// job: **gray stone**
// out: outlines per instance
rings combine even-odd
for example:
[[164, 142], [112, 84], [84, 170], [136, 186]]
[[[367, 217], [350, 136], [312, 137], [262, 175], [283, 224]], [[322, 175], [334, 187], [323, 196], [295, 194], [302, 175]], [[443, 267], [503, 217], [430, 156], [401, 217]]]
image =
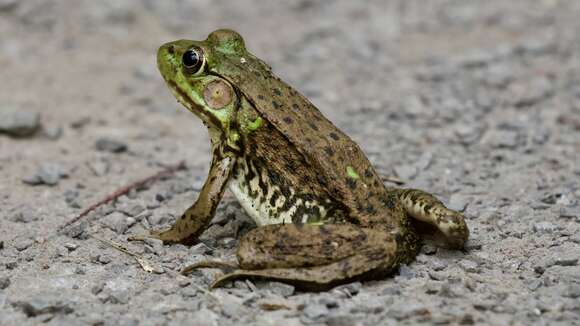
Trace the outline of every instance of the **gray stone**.
[[561, 207], [558, 212], [558, 216], [561, 218], [570, 219], [575, 219], [579, 221], [580, 221], [580, 206], [575, 206], [577, 207]]
[[328, 315], [329, 311], [326, 305], [325, 304], [315, 303], [308, 303], [304, 309], [303, 310], [304, 316], [312, 320], [316, 320], [325, 316]]
[[131, 298], [131, 293], [127, 290], [115, 290], [110, 292], [109, 295], [104, 298], [104, 302], [115, 304], [127, 304]]
[[23, 251], [29, 248], [34, 242], [32, 239], [28, 238], [22, 238], [15, 240], [14, 247], [15, 248], [19, 251]]
[[104, 265], [109, 264], [112, 260], [110, 256], [102, 254], [101, 254], [97, 256], [97, 261]]
[[30, 185], [41, 185], [43, 184], [51, 186], [57, 185], [60, 179], [68, 177], [68, 172], [61, 164], [55, 163], [46, 162], [41, 164], [39, 168], [35, 174], [29, 177], [26, 177], [22, 179], [23, 182]]
[[521, 137], [517, 131], [509, 130], [490, 130], [486, 136], [486, 142], [495, 148], [501, 148], [514, 149], [520, 145], [521, 145]]
[[74, 311], [71, 302], [66, 302], [54, 297], [44, 295], [46, 296], [42, 296], [34, 297], [32, 299], [24, 301], [17, 301], [12, 305], [19, 308], [29, 317], [35, 317], [44, 314], [68, 314]]
[[119, 140], [103, 137], [98, 139], [95, 143], [95, 146], [98, 151], [103, 151], [113, 153], [121, 153], [127, 151], [128, 147], [126, 143]]
[[539, 77], [531, 80], [527, 80], [522, 83], [515, 84], [510, 89], [511, 95], [510, 99], [512, 100], [514, 106], [519, 107], [526, 107], [531, 106], [551, 96], [553, 92], [553, 86], [549, 79], [543, 77]]
[[357, 295], [360, 291], [362, 287], [362, 283], [360, 282], [354, 282], [348, 284], [342, 285], [334, 288], [333, 290], [335, 291], [339, 291], [345, 293], [350, 297]]
[[67, 189], [64, 193], [65, 202], [72, 208], [80, 208], [80, 204], [77, 201], [77, 200], [79, 196], [79, 191], [75, 189]]
[[95, 295], [96, 295], [102, 292], [106, 285], [107, 284], [103, 281], [99, 281], [92, 287], [91, 288], [91, 293]]
[[150, 216], [147, 218], [148, 222], [153, 226], [163, 225], [168, 223], [169, 221], [174, 220], [174, 217], [166, 213], [159, 213], [155, 212]]
[[10, 219], [14, 222], [23, 223], [29, 223], [38, 220], [39, 218], [38, 214], [31, 208], [33, 207], [25, 206], [21, 206], [14, 214]]
[[580, 258], [580, 254], [579, 254], [575, 256], [563, 257], [556, 257], [553, 261], [553, 265], [564, 266], [575, 266], [577, 265]]
[[61, 138], [63, 134], [63, 128], [60, 126], [48, 126], [43, 127], [43, 133], [45, 137], [51, 140], [57, 140]]
[[116, 206], [117, 211], [121, 212], [128, 216], [133, 217], [134, 217], [142, 213], [145, 210], [144, 205], [138, 202], [126, 202]]
[[399, 277], [403, 278], [404, 279], [412, 279], [417, 277], [417, 273], [407, 265], [403, 264], [399, 266]]
[[272, 281], [270, 282], [261, 283], [260, 285], [256, 284], [260, 289], [264, 289], [274, 294], [284, 297], [288, 297], [294, 294], [295, 290], [294, 286], [287, 284], [279, 282]]
[[81, 239], [86, 239], [88, 236], [86, 230], [88, 224], [85, 222], [78, 222], [65, 228], [62, 232], [65, 235], [72, 238]]
[[557, 226], [550, 222], [545, 221], [547, 222], [542, 222], [536, 223], [533, 225], [533, 229], [535, 233], [542, 234], [551, 234], [555, 232], [558, 228]]
[[473, 261], [466, 259], [462, 259], [464, 260], [459, 261], [458, 265], [463, 269], [468, 272], [473, 273], [479, 273], [480, 271], [480, 269], [477, 263]]
[[7, 276], [2, 276], [4, 277], [0, 277], [0, 290], [3, 290], [9, 287], [11, 283], [11, 281], [9, 277]]
[[26, 137], [34, 135], [40, 128], [40, 115], [39, 113], [27, 111], [10, 109], [0, 109], [0, 133], [4, 133], [16, 137]]
[[529, 290], [534, 291], [541, 287], [543, 285], [543, 281], [540, 279], [534, 279], [528, 282], [527, 281], [527, 286]]
[[119, 212], [114, 212], [101, 219], [101, 223], [110, 229], [118, 234], [124, 234], [127, 230], [129, 226], [128, 225], [127, 217], [123, 214]]
[[80, 246], [74, 243], [72, 243], [68, 242], [70, 243], [66, 243], [65, 242], [64, 247], [70, 252], [74, 251]]
[[402, 320], [419, 317], [419, 316], [424, 315], [429, 313], [429, 311], [423, 304], [419, 304], [407, 303], [408, 304], [403, 304], [395, 306], [390, 308], [388, 312], [388, 316], [392, 317], [398, 320]]

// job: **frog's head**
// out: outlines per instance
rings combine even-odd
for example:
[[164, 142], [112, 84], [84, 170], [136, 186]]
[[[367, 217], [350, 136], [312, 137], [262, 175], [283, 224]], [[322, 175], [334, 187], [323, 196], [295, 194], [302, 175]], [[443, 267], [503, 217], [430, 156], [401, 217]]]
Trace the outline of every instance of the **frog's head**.
[[246, 52], [243, 39], [236, 32], [229, 30], [217, 30], [210, 34], [206, 40], [202, 41], [182, 40], [166, 43], [159, 48], [157, 55], [157, 62], [159, 70], [175, 96], [182, 105], [198, 116], [209, 129], [213, 141], [225, 133], [230, 143], [235, 143], [239, 136], [232, 128], [239, 100], [239, 94], [231, 84], [216, 71], [223, 70], [224, 61], [231, 62], [243, 57]]

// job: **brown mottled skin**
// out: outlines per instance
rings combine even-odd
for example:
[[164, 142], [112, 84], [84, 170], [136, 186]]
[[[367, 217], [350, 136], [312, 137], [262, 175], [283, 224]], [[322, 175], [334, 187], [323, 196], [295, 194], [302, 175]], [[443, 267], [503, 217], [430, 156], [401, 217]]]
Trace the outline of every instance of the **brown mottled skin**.
[[451, 247], [461, 248], [468, 237], [469, 232], [461, 213], [447, 209], [434, 196], [419, 190], [386, 188], [359, 146], [329, 121], [304, 97], [272, 73], [270, 67], [247, 51], [241, 37], [232, 30], [217, 30], [204, 41], [181, 40], [164, 44], [158, 51], [158, 65], [162, 75], [179, 101], [202, 120], [209, 130], [213, 151], [213, 159], [209, 175], [197, 201], [168, 230], [148, 235], [168, 243], [193, 243], [208, 225], [227, 185], [259, 226], [241, 238], [237, 253], [238, 264], [204, 261], [187, 267], [184, 272], [203, 267], [221, 267], [229, 273], [214, 282], [213, 287], [238, 277], [254, 277], [275, 279], [311, 288], [322, 288], [356, 279], [377, 278], [389, 274], [400, 264], [413, 261], [421, 242], [409, 218], [413, 218], [435, 226]]

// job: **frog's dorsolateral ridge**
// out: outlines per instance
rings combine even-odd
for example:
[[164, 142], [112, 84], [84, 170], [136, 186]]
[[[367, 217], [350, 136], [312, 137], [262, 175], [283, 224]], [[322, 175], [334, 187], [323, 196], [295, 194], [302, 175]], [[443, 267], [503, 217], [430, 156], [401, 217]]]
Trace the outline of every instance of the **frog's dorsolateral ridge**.
[[461, 213], [448, 209], [433, 196], [420, 190], [387, 188], [358, 145], [329, 121], [305, 97], [274, 75], [268, 65], [247, 51], [240, 35], [230, 30], [216, 30], [203, 41], [178, 40], [161, 46], [157, 57], [159, 70], [178, 101], [200, 118], [208, 128], [212, 146], [212, 162], [208, 177], [197, 200], [168, 230], [133, 238], [138, 239], [149, 237], [160, 239], [167, 243], [192, 244], [207, 227], [227, 185], [258, 227], [241, 238], [237, 253], [238, 263], [234, 264], [206, 261], [187, 267], [186, 271], [204, 267], [224, 268], [229, 272], [215, 281], [213, 287], [238, 277], [256, 277], [274, 279], [307, 287], [326, 287], [356, 279], [377, 278], [392, 272], [399, 264], [412, 262], [421, 243], [410, 218], [431, 224], [444, 236], [448, 246], [462, 248], [470, 233]]

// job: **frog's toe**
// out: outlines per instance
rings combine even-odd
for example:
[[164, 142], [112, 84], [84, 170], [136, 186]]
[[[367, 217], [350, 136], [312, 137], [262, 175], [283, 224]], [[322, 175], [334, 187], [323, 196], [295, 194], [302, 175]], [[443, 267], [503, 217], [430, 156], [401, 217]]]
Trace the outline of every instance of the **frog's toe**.
[[144, 241], [147, 239], [155, 239], [163, 241], [165, 243], [175, 243], [190, 244], [194, 241], [191, 239], [185, 239], [181, 236], [179, 232], [177, 232], [172, 228], [160, 231], [150, 231], [149, 234], [134, 235], [127, 238], [130, 241]]
[[466, 224], [464, 216], [462, 213], [452, 210], [446, 209], [444, 213], [438, 218], [438, 226], [441, 231], [445, 234], [447, 243], [450, 247], [456, 249], [462, 249], [469, 236], [469, 230]]
[[191, 273], [195, 270], [203, 268], [215, 268], [220, 269], [225, 272], [229, 273], [239, 268], [238, 264], [234, 262], [228, 262], [213, 260], [207, 260], [201, 261], [184, 267], [180, 273], [183, 275], [187, 275]]

